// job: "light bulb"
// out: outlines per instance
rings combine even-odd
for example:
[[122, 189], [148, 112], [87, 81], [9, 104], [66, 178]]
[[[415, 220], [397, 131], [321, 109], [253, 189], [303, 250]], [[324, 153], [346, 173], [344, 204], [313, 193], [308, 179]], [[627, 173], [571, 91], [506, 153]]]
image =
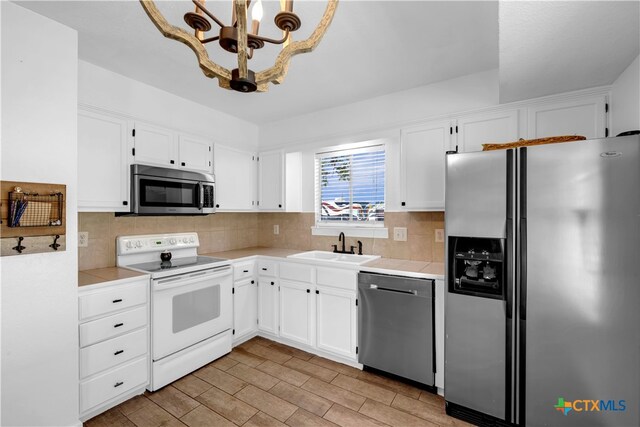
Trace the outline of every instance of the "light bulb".
[[252, 20], [260, 22], [263, 16], [263, 11], [262, 0], [257, 0], [254, 4], [251, 11]]

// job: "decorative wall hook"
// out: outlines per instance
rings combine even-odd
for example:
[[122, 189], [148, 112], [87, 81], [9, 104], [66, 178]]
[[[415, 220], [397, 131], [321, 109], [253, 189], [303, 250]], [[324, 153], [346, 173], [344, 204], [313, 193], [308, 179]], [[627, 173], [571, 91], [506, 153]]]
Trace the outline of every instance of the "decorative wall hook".
[[18, 245], [12, 248], [13, 249], [17, 251], [17, 252], [21, 254], [24, 249], [26, 249], [26, 247], [21, 245], [21, 244], [24, 239], [25, 238], [21, 236], [19, 237], [18, 238]]
[[57, 251], [58, 247], [62, 246], [56, 242], [60, 237], [60, 235], [55, 235], [53, 242], [49, 247], [50, 247], [54, 250]]

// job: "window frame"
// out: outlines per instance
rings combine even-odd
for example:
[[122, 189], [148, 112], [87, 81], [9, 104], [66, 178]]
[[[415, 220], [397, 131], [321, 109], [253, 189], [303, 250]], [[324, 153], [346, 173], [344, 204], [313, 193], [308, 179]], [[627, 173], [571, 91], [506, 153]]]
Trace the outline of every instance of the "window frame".
[[[388, 166], [388, 156], [389, 152], [387, 140], [375, 140], [361, 143], [352, 144], [348, 144], [320, 149], [314, 153], [314, 205], [315, 225], [312, 229], [312, 235], [333, 236], [341, 232], [354, 237], [388, 238], [388, 232], [385, 226], [385, 220], [379, 221], [355, 221], [351, 219], [347, 221], [338, 221], [334, 222], [321, 220], [321, 206], [322, 202], [321, 189], [321, 175], [320, 164], [322, 157], [340, 156], [342, 151], [346, 155], [369, 151], [384, 151], [384, 194], [385, 214], [387, 210]], [[353, 194], [351, 189], [349, 204], [353, 203]], [[381, 150], [377, 150], [378, 146]]]

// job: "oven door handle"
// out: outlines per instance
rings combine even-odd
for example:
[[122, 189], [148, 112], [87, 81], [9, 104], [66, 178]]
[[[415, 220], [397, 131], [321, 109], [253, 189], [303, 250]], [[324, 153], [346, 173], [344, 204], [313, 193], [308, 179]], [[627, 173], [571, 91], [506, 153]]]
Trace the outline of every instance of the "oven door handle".
[[231, 274], [231, 267], [225, 267], [221, 270], [217, 269], [210, 269], [210, 270], [194, 272], [189, 274], [176, 276], [164, 279], [159, 279], [154, 281], [153, 286], [153, 290], [165, 290], [185, 286], [189, 286], [189, 284], [195, 280], [208, 279], [224, 277]]

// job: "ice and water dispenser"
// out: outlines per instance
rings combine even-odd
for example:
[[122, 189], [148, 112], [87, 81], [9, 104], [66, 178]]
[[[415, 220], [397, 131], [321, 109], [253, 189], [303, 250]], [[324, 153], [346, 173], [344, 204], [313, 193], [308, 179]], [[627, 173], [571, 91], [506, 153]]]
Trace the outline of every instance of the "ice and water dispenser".
[[448, 287], [450, 293], [455, 293], [488, 298], [501, 299], [505, 298], [506, 261], [505, 256], [505, 240], [501, 239], [466, 237], [450, 237], [449, 246], [449, 266], [450, 270]]

